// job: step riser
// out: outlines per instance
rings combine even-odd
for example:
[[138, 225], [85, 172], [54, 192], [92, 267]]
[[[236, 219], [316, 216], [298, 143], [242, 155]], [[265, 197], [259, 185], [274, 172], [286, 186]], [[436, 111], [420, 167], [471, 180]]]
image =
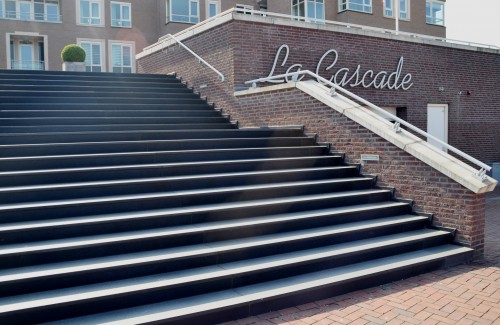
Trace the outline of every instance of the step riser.
[[[45, 277], [41, 279], [34, 279], [0, 284], [0, 292], [2, 296], [23, 294], [57, 288], [65, 288], [80, 285], [87, 285], [107, 281], [113, 281], [130, 278], [132, 274], [136, 276], [145, 276], [176, 271], [190, 268], [211, 266], [219, 264], [219, 255], [215, 254], [200, 257], [136, 265], [131, 267], [123, 267], [104, 270], [96, 270], [54, 277]], [[375, 249], [361, 251], [297, 263], [284, 267], [264, 269], [253, 273], [233, 276], [230, 283], [223, 287], [215, 288], [223, 290], [233, 287], [240, 287], [257, 283], [263, 280], [269, 281], [284, 277], [288, 277], [322, 270], [326, 268], [338, 267], [362, 261], [385, 257], [399, 253], [412, 251], [449, 243], [451, 236], [437, 236], [432, 238], [409, 241], [402, 244], [396, 244], [379, 247]], [[179, 298], [186, 297], [185, 292], [200, 290], [195, 284], [190, 288], [186, 286], [179, 287], [173, 292], [168, 292], [171, 297]]]
[[117, 93], [129, 92], [138, 93], [150, 92], [159, 93], [193, 93], [192, 89], [188, 88], [184, 85], [179, 83], [180, 84], [170, 84], [163, 86], [157, 86], [149, 88], [145, 87], [141, 87], [113, 86], [104, 86], [98, 87], [91, 85], [93, 84], [76, 86], [62, 85], [57, 86], [51, 85], [32, 85], [28, 84], [24, 85], [20, 85], [10, 84], [1, 86], [0, 90], [7, 91], [23, 91], [27, 92], [36, 91], [61, 92], [74, 91], [90, 91], [94, 92]]
[[261, 159], [272, 158], [295, 157], [318, 156], [326, 153], [327, 148], [321, 147], [310, 147], [304, 148], [296, 147], [298, 148], [239, 150], [216, 150], [209, 152], [202, 151], [188, 152], [176, 152], [156, 153], [152, 152], [147, 154], [135, 153], [124, 155], [114, 155], [94, 157], [93, 156], [54, 158], [36, 158], [36, 167], [33, 159], [23, 158], [7, 160], [0, 160], [0, 169], [4, 171], [11, 171], [32, 170], [50, 169], [107, 166], [118, 166], [138, 164], [172, 163], [206, 161], [227, 160], [250, 159]]
[[158, 92], [112, 92], [102, 91], [95, 92], [84, 90], [73, 92], [69, 91], [65, 92], [53, 91], [55, 92], [31, 91], [0, 91], [0, 101], [4, 101], [12, 97], [34, 98], [53, 99], [55, 98], [60, 99], [64, 99], [69, 102], [75, 99], [87, 99], [96, 97], [101, 98], [122, 98], [145, 99], [155, 98], [176, 99], [199, 99], [200, 96], [191, 92], [164, 91]]
[[134, 142], [114, 143], [76, 144], [28, 146], [22, 147], [17, 145], [6, 147], [0, 147], [0, 157], [4, 158], [13, 157], [49, 156], [95, 154], [144, 152], [157, 151], [207, 150], [210, 149], [232, 149], [249, 147], [256, 148], [312, 146], [316, 143], [313, 138], [264, 138], [260, 139], [232, 139], [202, 140], [181, 140], [151, 141], [146, 142], [138, 141]]
[[172, 89], [186, 88], [187, 86], [177, 81], [169, 81], [165, 82], [161, 81], [139, 81], [135, 80], [131, 81], [123, 80], [108, 81], [92, 80], [85, 81], [79, 80], [80, 81], [70, 80], [35, 80], [13, 79], [4, 79], [0, 78], [0, 84], [2, 83], [15, 86], [36, 86], [46, 84], [53, 86], [89, 87], [87, 86], [98, 87], [111, 87], [135, 89], [151, 89], [155, 88]]
[[[127, 98], [118, 97], [114, 98], [104, 98], [92, 97], [86, 98], [81, 96], [72, 98], [56, 97], [51, 98], [47, 97], [12, 97], [2, 98], [2, 103], [11, 103], [24, 104], [28, 103], [41, 104], [55, 104], [62, 103], [70, 107], [75, 103], [76, 104], [91, 103], [103, 107], [109, 104], [203, 104], [207, 102], [200, 98], [176, 98], [157, 98], [141, 98], [137, 97]], [[3, 105], [0, 105], [0, 108], [4, 109]]]
[[[196, 132], [182, 130], [149, 132], [132, 131], [124, 132], [104, 132], [92, 133], [88, 132], [79, 134], [70, 133], [46, 134], [37, 134], [35, 137], [33, 134], [5, 135], [0, 135], [0, 144], [4, 145], [13, 144], [57, 143], [93, 142], [116, 141], [132, 141], [151, 140], [204, 139], [233, 138], [253, 138], [276, 137], [298, 137], [303, 136], [302, 131], [290, 129], [262, 131], [236, 129], [238, 130], [200, 130]], [[207, 113], [214, 114], [221, 114], [218, 112], [207, 111]], [[203, 112], [192, 112], [192, 114], [200, 114]], [[184, 113], [189, 114], [190, 110]]]
[[266, 313], [272, 310], [277, 310], [300, 305], [315, 301], [333, 297], [358, 290], [373, 287], [394, 281], [397, 281], [448, 266], [454, 266], [472, 260], [472, 254], [463, 254], [456, 257], [456, 260], [452, 263], [447, 259], [432, 261], [416, 265], [409, 266], [393, 271], [388, 271], [369, 276], [364, 278], [347, 281], [340, 284], [329, 285], [295, 293], [263, 300], [258, 302], [253, 302], [249, 304], [243, 304], [227, 308], [221, 308], [211, 312], [193, 314], [168, 320], [168, 325], [179, 325], [188, 324], [207, 325], [220, 323]]
[[183, 111], [192, 110], [200, 111], [198, 110], [212, 111], [214, 108], [206, 103], [192, 104], [146, 104], [142, 103], [136, 104], [130, 102], [125, 104], [115, 104], [111, 103], [104, 105], [92, 103], [72, 103], [69, 105], [66, 103], [26, 103], [22, 104], [16, 103], [0, 103], [0, 109], [6, 111], [4, 110], [19, 112], [38, 110], [65, 111], [69, 110], [86, 111], [113, 111], [136, 112], [151, 110], [162, 110], [166, 111], [173, 110], [179, 110]]
[[124, 125], [91, 125], [83, 126], [79, 125], [71, 126], [30, 126], [4, 127], [0, 126], [0, 133], [36, 133], [43, 132], [41, 133], [64, 132], [96, 132], [103, 131], [107, 132], [120, 131], [151, 131], [182, 130], [197, 130], [218, 129], [216, 130], [225, 129], [236, 129], [236, 125], [233, 124], [227, 123], [210, 123], [202, 124], [204, 123], [188, 124], [162, 124], [146, 125], [142, 124]]
[[124, 212], [141, 211], [146, 207], [149, 209], [158, 209], [184, 207], [195, 205], [217, 204], [224, 203], [235, 202], [302, 195], [309, 195], [332, 192], [365, 189], [371, 186], [371, 181], [363, 181], [359, 182], [331, 183], [294, 186], [279, 189], [275, 188], [262, 188], [251, 190], [233, 190], [225, 192], [207, 192], [188, 195], [176, 196], [167, 198], [163, 196], [150, 198], [139, 198], [105, 202], [98, 202], [76, 203], [62, 206], [52, 207], [44, 206], [40, 207], [20, 208], [1, 211], [0, 216], [1, 220], [5, 222], [12, 222], [24, 220], [41, 220], [49, 218], [52, 219], [64, 217], [92, 215]]
[[192, 110], [166, 111], [162, 110], [154, 111], [147, 110], [135, 111], [127, 110], [129, 111], [112, 111], [108, 110], [100, 111], [64, 111], [4, 111], [0, 112], [0, 118], [54, 118], [58, 119], [63, 118], [138, 118], [157, 117], [161, 118], [168, 117], [221, 117], [221, 111], [209, 110]]
[[[149, 166], [141, 166], [117, 169], [104, 169], [88, 171], [74, 171], [32, 174], [28, 175], [9, 174], [5, 175], [0, 175], [0, 183], [6, 186], [38, 185], [43, 184], [69, 183], [91, 181], [95, 181], [142, 178], [155, 177], [164, 177], [194, 175], [222, 173], [260, 171], [269, 170], [309, 168], [339, 166], [342, 162], [342, 158], [337, 156], [319, 159], [311, 158], [285, 160], [275, 160], [256, 162], [231, 162], [215, 164], [209, 163], [191, 164], [187, 165]], [[357, 175], [357, 167], [341, 169], [331, 172], [332, 177], [353, 177]]]
[[[108, 196], [111, 192], [114, 195], [122, 195], [150, 193], [215, 188], [234, 186], [238, 186], [242, 184], [249, 185], [254, 185], [287, 182], [320, 180], [323, 179], [336, 179], [336, 173], [328, 170], [322, 171], [312, 171], [284, 173], [262, 174], [254, 174], [237, 176], [206, 177], [183, 179], [169, 179], [161, 181], [141, 182], [125, 184], [86, 186], [88, 187], [67, 187], [59, 189], [55, 188], [50, 188], [16, 191], [0, 191], [0, 201], [4, 204], [12, 203], [45, 201], [92, 197], [97, 197]], [[370, 185], [371, 181], [367, 179], [366, 183]]]
[[89, 126], [98, 125], [110, 125], [119, 124], [123, 125], [138, 124], [148, 125], [155, 124], [185, 124], [208, 123], [229, 123], [228, 119], [224, 117], [191, 117], [183, 118], [181, 117], [177, 118], [145, 117], [139, 118], [141, 117], [120, 118], [116, 117], [117, 118], [35, 118], [13, 119], [0, 118], [0, 126], [22, 126], [67, 125], [91, 125]]
[[[93, 235], [148, 229], [153, 229], [157, 227], [164, 227], [181, 226], [193, 224], [208, 223], [215, 221], [239, 219], [240, 212], [245, 208], [231, 210], [231, 215], [226, 211], [222, 211], [220, 215], [199, 213], [188, 216], [181, 214], [176, 215], [129, 219], [125, 221], [115, 221], [85, 224], [71, 225], [63, 227], [52, 227], [40, 229], [32, 229], [12, 231], [2, 231], [2, 244], [11, 244], [21, 242], [30, 242], [40, 240], [58, 239], [60, 238]], [[213, 231], [204, 235], [204, 241], [216, 241], [224, 239], [235, 239], [257, 235], [269, 234], [269, 230], [283, 232], [289, 230], [297, 230], [358, 221], [407, 214], [411, 209], [411, 205], [400, 205], [369, 210], [369, 216], [365, 210], [332, 215], [328, 214], [296, 221], [284, 221], [273, 226], [263, 225], [253, 225], [246, 229], [240, 229], [236, 232], [220, 231]], [[247, 208], [246, 215], [254, 213], [253, 217], [263, 216], [262, 208]], [[297, 208], [295, 212], [299, 212], [302, 210]], [[233, 261], [225, 257], [225, 261]], [[314, 204], [310, 205], [314, 208]]]
[[150, 78], [153, 79], [172, 79], [176, 80], [176, 76], [173, 74], [157, 74], [135, 73], [122, 73], [100, 72], [99, 73], [93, 72], [83, 72], [63, 71], [41, 70], [14, 70], [0, 69], [0, 74], [6, 76], [18, 75], [29, 76], [52, 76], [61, 75], [66, 77], [69, 76], [73, 76], [74, 79], [78, 78], [93, 77], [112, 77], [118, 79]]
[[[188, 235], [166, 236], [136, 240], [130, 240], [83, 247], [70, 247], [62, 249], [41, 251], [34, 253], [12, 254], [0, 258], [2, 268], [22, 267], [46, 263], [53, 263], [78, 259], [92, 258], [113, 255], [146, 251], [215, 242], [202, 233]], [[422, 229], [427, 226], [427, 222], [422, 220], [414, 221], [374, 228], [353, 231], [340, 234], [319, 236], [292, 241], [287, 241], [266, 246], [265, 250], [257, 248], [233, 251], [222, 255], [218, 263], [224, 263], [277, 254], [315, 248], [328, 245], [332, 245], [351, 241], [371, 238], [403, 232]], [[271, 228], [268, 232], [274, 232]]]
[[138, 83], [147, 82], [162, 83], [166, 84], [171, 83], [181, 83], [178, 79], [164, 77], [157, 78], [159, 77], [141, 77], [141, 75], [137, 75], [135, 78], [98, 75], [80, 75], [77, 80], [74, 75], [67, 75], [63, 74], [57, 75], [43, 74], [45, 75], [25, 74], [8, 74], [0, 73], [0, 80], [7, 80], [12, 81], [17, 80], [28, 81], [38, 83], [43, 83], [49, 81], [62, 81], [75, 82], [75, 80], [88, 82], [90, 81], [119, 83], [124, 82], [140, 82]]

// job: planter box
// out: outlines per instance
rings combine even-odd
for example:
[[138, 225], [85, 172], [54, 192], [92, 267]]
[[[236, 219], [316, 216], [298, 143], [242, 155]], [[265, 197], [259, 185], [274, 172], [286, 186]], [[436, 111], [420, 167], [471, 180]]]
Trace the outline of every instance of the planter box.
[[85, 72], [86, 71], [86, 67], [85, 62], [63, 62], [63, 63], [62, 67], [63, 71], [81, 72]]

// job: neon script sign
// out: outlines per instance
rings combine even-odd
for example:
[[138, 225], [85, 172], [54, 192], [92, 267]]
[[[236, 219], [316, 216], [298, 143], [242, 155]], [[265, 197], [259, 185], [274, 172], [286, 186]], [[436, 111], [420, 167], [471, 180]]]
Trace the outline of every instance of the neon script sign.
[[[395, 70], [391, 73], [384, 71], [376, 73], [372, 70], [368, 70], [363, 73], [361, 71], [361, 64], [358, 64], [356, 69], [352, 72], [349, 68], [340, 68], [335, 72], [334, 67], [336, 66], [339, 56], [338, 52], [334, 49], [330, 49], [323, 54], [316, 67], [316, 74], [321, 75], [320, 73], [325, 71], [331, 73], [330, 81], [342, 87], [348, 86], [353, 87], [361, 86], [365, 88], [373, 87], [377, 89], [407, 90], [413, 86], [412, 75], [409, 73], [403, 76], [402, 72], [405, 58], [401, 57]], [[276, 53], [273, 65], [268, 77], [273, 77], [277, 64], [282, 53], [284, 50], [285, 56], [281, 64], [282, 68], [286, 65], [290, 51], [288, 45], [285, 44], [280, 47]], [[286, 73], [296, 72], [302, 70], [302, 64], [292, 64], [286, 71]], [[287, 76], [285, 79], [269, 80], [270, 83], [281, 83], [291, 81]], [[306, 76], [302, 75], [297, 80], [298, 82]], [[328, 65], [325, 65], [329, 62], [332, 62]]]

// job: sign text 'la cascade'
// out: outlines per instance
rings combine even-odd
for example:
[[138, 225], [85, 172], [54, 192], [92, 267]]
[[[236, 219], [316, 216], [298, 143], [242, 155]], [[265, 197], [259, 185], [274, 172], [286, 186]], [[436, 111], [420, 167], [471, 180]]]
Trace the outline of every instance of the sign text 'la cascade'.
[[[339, 57], [338, 52], [334, 49], [330, 49], [323, 54], [316, 67], [316, 74], [321, 76], [320, 72], [332, 70], [330, 79], [329, 80], [342, 87], [349, 85], [351, 87], [361, 86], [365, 88], [373, 87], [377, 89], [389, 89], [396, 90], [400, 89], [407, 90], [413, 86], [412, 75], [408, 73], [402, 76], [402, 72], [404, 63], [404, 57], [400, 58], [395, 71], [391, 73], [384, 71], [376, 73], [372, 70], [368, 70], [363, 73], [361, 71], [361, 64], [359, 64], [353, 73], [349, 68], [340, 68], [335, 72], [333, 69], [337, 63]], [[285, 51], [285, 56], [281, 64], [282, 67], [286, 65], [290, 51], [288, 45], [284, 44], [277, 51], [272, 68], [268, 76], [269, 77], [273, 76], [282, 51]], [[296, 72], [301, 70], [303, 64], [293, 64], [287, 69], [286, 73]], [[269, 80], [270, 83], [281, 83], [291, 81], [287, 76], [285, 79]], [[302, 80], [305, 76], [300, 76], [297, 81]], [[327, 62], [332, 62], [327, 66]]]

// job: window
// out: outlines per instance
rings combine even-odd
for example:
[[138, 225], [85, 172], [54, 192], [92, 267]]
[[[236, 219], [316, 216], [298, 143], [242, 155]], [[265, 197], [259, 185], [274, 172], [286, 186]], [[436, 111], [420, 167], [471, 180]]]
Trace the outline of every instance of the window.
[[80, 0], [79, 13], [79, 23], [82, 25], [96, 25], [100, 26], [104, 25], [102, 17], [102, 0]]
[[98, 40], [79, 40], [78, 42], [80, 46], [84, 49], [86, 53], [86, 57], [85, 61], [86, 65], [86, 72], [103, 72], [105, 71], [103, 59], [104, 55], [103, 56], [104, 41]]
[[115, 2], [111, 2], [111, 26], [116, 27], [131, 27], [131, 3]]
[[437, 25], [444, 26], [444, 14], [445, 16], [444, 7], [444, 3], [440, 1], [434, 0], [427, 0], [426, 3], [426, 23]]
[[0, 0], [0, 18], [5, 18], [21, 20], [53, 22], [60, 22], [61, 20], [59, 13], [59, 0]]
[[173, 22], [196, 23], [200, 22], [199, 11], [199, 0], [167, 0], [167, 22], [171, 21]]
[[[399, 0], [399, 5], [400, 19], [407, 20], [411, 19], [410, 18], [410, 3], [409, 5], [410, 0]], [[397, 0], [384, 0], [384, 16], [389, 17], [395, 17], [396, 3]]]
[[126, 73], [130, 73], [134, 72], [133, 55], [135, 55], [134, 44], [130, 43], [110, 41], [111, 47], [111, 71], [113, 72]]
[[236, 4], [237, 13], [250, 14], [250, 15], [252, 14], [253, 6], [249, 5]]
[[220, 13], [220, 1], [218, 0], [208, 0], [207, 3], [207, 18], [210, 18]]
[[[324, 0], [292, 0], [292, 16], [299, 17], [306, 17], [305, 21], [312, 22], [324, 22], [325, 11], [324, 4]], [[303, 18], [298, 20], [304, 20]]]
[[16, 6], [16, 1], [12, 0], [5, 0], [5, 17], [8, 18], [17, 19]]
[[341, 11], [350, 10], [362, 12], [367, 13], [372, 13], [372, 0], [339, 0], [339, 12]]
[[32, 6], [32, 2], [30, 1], [18, 1], [17, 14], [18, 12], [17, 18], [21, 20], [32, 20], [32, 11], [33, 13]]

